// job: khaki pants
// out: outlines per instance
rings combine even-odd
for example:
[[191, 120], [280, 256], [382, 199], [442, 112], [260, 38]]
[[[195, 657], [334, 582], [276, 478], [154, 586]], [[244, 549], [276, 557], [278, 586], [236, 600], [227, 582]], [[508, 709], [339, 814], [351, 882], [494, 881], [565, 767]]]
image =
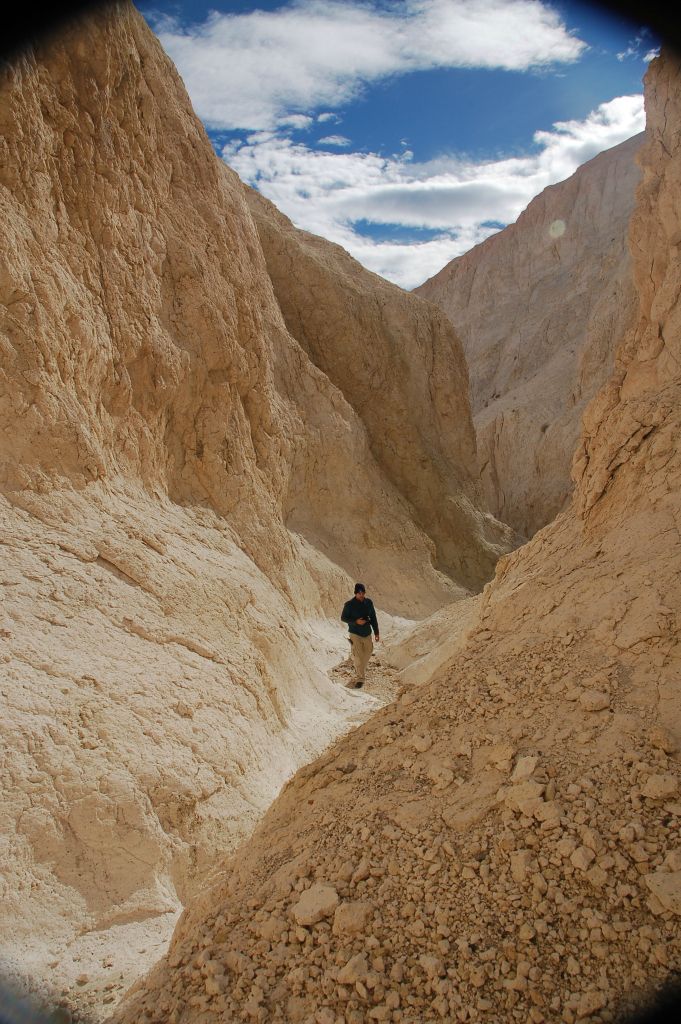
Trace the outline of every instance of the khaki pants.
[[351, 644], [353, 665], [355, 669], [357, 682], [364, 682], [366, 666], [373, 651], [373, 644], [371, 635], [364, 637], [353, 634], [349, 634], [349, 639]]

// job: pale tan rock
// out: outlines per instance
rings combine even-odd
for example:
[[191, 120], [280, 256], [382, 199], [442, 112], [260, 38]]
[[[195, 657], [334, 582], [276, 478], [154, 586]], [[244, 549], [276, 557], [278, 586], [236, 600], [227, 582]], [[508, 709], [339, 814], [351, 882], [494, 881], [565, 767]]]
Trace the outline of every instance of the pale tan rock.
[[416, 735], [412, 741], [413, 746], [416, 751], [422, 753], [428, 751], [432, 745], [432, 738], [426, 734], [424, 735]]
[[419, 962], [428, 977], [432, 979], [439, 977], [443, 977], [446, 973], [446, 969], [444, 963], [440, 958], [426, 954], [422, 954], [419, 959]]
[[526, 756], [518, 759], [511, 776], [511, 782], [520, 782], [529, 779], [533, 774], [538, 764], [539, 758], [535, 756]]
[[583, 994], [579, 1000], [576, 1011], [577, 1015], [577, 1019], [584, 1019], [594, 1015], [599, 1010], [607, 1004], [607, 998], [604, 992], [593, 990]]
[[586, 871], [586, 876], [591, 884], [596, 888], [602, 888], [608, 883], [608, 873], [598, 864], [594, 864], [591, 868]]
[[340, 985], [360, 983], [365, 979], [368, 973], [368, 965], [365, 953], [358, 953], [352, 957], [338, 972], [338, 981]]
[[354, 935], [363, 933], [373, 911], [371, 904], [359, 901], [342, 902], [337, 908], [334, 915], [333, 928], [334, 934], [343, 935]]
[[453, 261], [415, 291], [447, 312], [464, 344], [471, 380], [471, 398], [478, 442], [480, 473], [491, 510], [528, 538], [566, 506], [572, 486], [570, 467], [585, 407], [610, 374], [615, 347], [635, 316], [636, 300], [627, 235], [640, 173], [635, 158], [644, 137], [639, 136], [596, 156], [565, 181], [544, 190], [511, 225]]
[[301, 897], [292, 909], [293, 917], [300, 926], [310, 926], [325, 918], [332, 916], [338, 906], [339, 898], [337, 891], [331, 886], [321, 883], [315, 883], [303, 893]]
[[663, 908], [676, 914], [681, 914], [681, 871], [665, 872], [659, 871], [644, 876], [644, 881], [650, 891], [659, 902]]
[[535, 781], [527, 780], [510, 787], [506, 792], [505, 797], [505, 802], [507, 806], [515, 810], [523, 811], [525, 807], [534, 807], [537, 801], [541, 799], [545, 786]]
[[574, 867], [582, 871], [586, 871], [595, 859], [595, 855], [592, 850], [585, 846], [579, 846], [570, 857], [570, 861]]
[[661, 800], [673, 798], [678, 792], [679, 786], [678, 778], [674, 775], [667, 774], [663, 775], [652, 774], [646, 780], [641, 791], [644, 797], [655, 800]]
[[610, 698], [608, 694], [602, 691], [590, 689], [581, 692], [579, 698], [579, 702], [581, 706], [585, 711], [592, 712], [600, 711], [609, 707], [610, 703]]
[[665, 752], [671, 754], [677, 750], [678, 746], [676, 739], [669, 730], [661, 726], [655, 726], [649, 732], [648, 736], [652, 746]]
[[517, 851], [511, 854], [511, 872], [513, 879], [517, 882], [522, 882], [527, 878], [532, 858], [532, 852], [527, 849]]
[[560, 804], [555, 800], [543, 800], [538, 802], [532, 813], [536, 819], [541, 822], [550, 822], [556, 824], [560, 821], [563, 810]]
[[674, 872], [681, 871], [681, 847], [668, 851], [665, 856], [664, 864], [670, 871]]

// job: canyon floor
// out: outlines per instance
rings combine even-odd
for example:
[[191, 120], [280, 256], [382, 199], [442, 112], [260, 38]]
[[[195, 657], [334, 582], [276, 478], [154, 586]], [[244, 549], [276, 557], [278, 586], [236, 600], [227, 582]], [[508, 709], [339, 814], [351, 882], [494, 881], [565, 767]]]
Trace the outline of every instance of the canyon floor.
[[[681, 970], [681, 70], [664, 51], [646, 72], [646, 134], [615, 161], [601, 160], [552, 194], [570, 231], [539, 251], [538, 277], [552, 264], [551, 302], [561, 313], [563, 256], [586, 271], [578, 246], [600, 193], [620, 210], [611, 274], [585, 283], [587, 349], [571, 352], [571, 385], [558, 389], [561, 327], [544, 347], [541, 317], [532, 330], [548, 371], [534, 382], [509, 366], [494, 383], [528, 402], [504, 442], [504, 399], [491, 442], [500, 481], [521, 447], [534, 508], [514, 520], [528, 543], [487, 504], [469, 391], [471, 377], [456, 327], [441, 308], [368, 272], [337, 245], [302, 231], [218, 159], [171, 62], [133, 5], [121, 1], [69, 25], [59, 37], [0, 68], [0, 644], [0, 950], [12, 973], [42, 977], [68, 1016], [130, 1024], [576, 1024], [611, 1024], [623, 1007]], [[558, 208], [542, 199], [514, 232], [471, 257], [485, 322], [500, 279], [494, 260], [507, 260], [510, 299], [531, 265], [520, 249], [545, 233]], [[340, 609], [360, 578], [377, 606], [382, 637], [362, 691], [347, 688], [352, 676]], [[565, 430], [548, 430], [548, 407], [567, 407]], [[548, 461], [553, 498], [535, 489]], [[482, 356], [489, 370], [501, 341], [495, 334]], [[608, 216], [591, 225], [610, 241]], [[547, 458], [532, 461], [538, 436]]]
[[[46, 946], [34, 940], [3, 963], [3, 976], [21, 995], [29, 995], [48, 1010], [57, 1011], [56, 1024], [64, 1024], [69, 1020], [97, 1023], [107, 1019], [122, 995], [166, 953], [181, 911], [179, 907], [163, 914], [98, 930], [83, 929], [65, 945], [55, 941]], [[389, 659], [391, 649], [404, 642], [417, 624], [413, 620], [381, 615], [383, 641], [376, 645], [367, 670], [367, 681], [362, 689], [354, 689], [355, 678], [343, 624], [319, 619], [310, 622], [310, 656], [332, 685], [346, 690], [352, 697], [345, 714], [345, 730], [355, 728], [397, 697], [402, 685], [399, 670], [384, 660], [383, 651]], [[459, 605], [464, 612], [466, 601]]]

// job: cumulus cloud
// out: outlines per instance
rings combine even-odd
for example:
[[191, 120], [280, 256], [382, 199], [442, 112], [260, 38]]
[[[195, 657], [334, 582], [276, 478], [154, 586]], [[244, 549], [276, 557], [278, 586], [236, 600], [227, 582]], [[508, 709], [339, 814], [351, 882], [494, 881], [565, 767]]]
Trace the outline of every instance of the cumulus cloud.
[[569, 32], [557, 11], [537, 0], [399, 0], [387, 5], [376, 0], [295, 0], [273, 11], [256, 10], [242, 15], [213, 12], [200, 25], [185, 25], [170, 16], [149, 17], [162, 43], [180, 71], [199, 115], [211, 129], [271, 129], [293, 113], [320, 110], [319, 120], [329, 119], [329, 108], [337, 108], [356, 98], [367, 84], [398, 73], [437, 68], [468, 67], [520, 70], [537, 69], [577, 60], [586, 44]]
[[[493, 233], [495, 224], [511, 224], [534, 196], [549, 185], [568, 177], [578, 166], [600, 152], [642, 131], [645, 123], [642, 95], [618, 97], [602, 104], [583, 120], [556, 122], [550, 131], [536, 132], [534, 153], [478, 163], [453, 155], [421, 163], [413, 161], [410, 153], [389, 157], [371, 153], [339, 153], [318, 151], [275, 132], [253, 132], [245, 142], [233, 141], [224, 146], [223, 157], [244, 180], [256, 186], [299, 226], [341, 244], [367, 267], [407, 288], [416, 286], [450, 260]], [[435, 237], [406, 244], [372, 239], [362, 227], [366, 224], [428, 230]]]

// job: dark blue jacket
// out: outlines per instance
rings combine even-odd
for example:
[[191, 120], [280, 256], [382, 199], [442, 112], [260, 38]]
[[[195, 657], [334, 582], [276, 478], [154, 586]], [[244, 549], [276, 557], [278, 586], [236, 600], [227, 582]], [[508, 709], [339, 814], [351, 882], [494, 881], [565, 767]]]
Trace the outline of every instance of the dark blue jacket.
[[[354, 597], [345, 603], [341, 617], [342, 621], [347, 623], [349, 632], [364, 637], [369, 636], [372, 630], [378, 637], [379, 629], [373, 602], [366, 596], [361, 602]], [[369, 620], [362, 625], [357, 625], [356, 620], [362, 618]]]

